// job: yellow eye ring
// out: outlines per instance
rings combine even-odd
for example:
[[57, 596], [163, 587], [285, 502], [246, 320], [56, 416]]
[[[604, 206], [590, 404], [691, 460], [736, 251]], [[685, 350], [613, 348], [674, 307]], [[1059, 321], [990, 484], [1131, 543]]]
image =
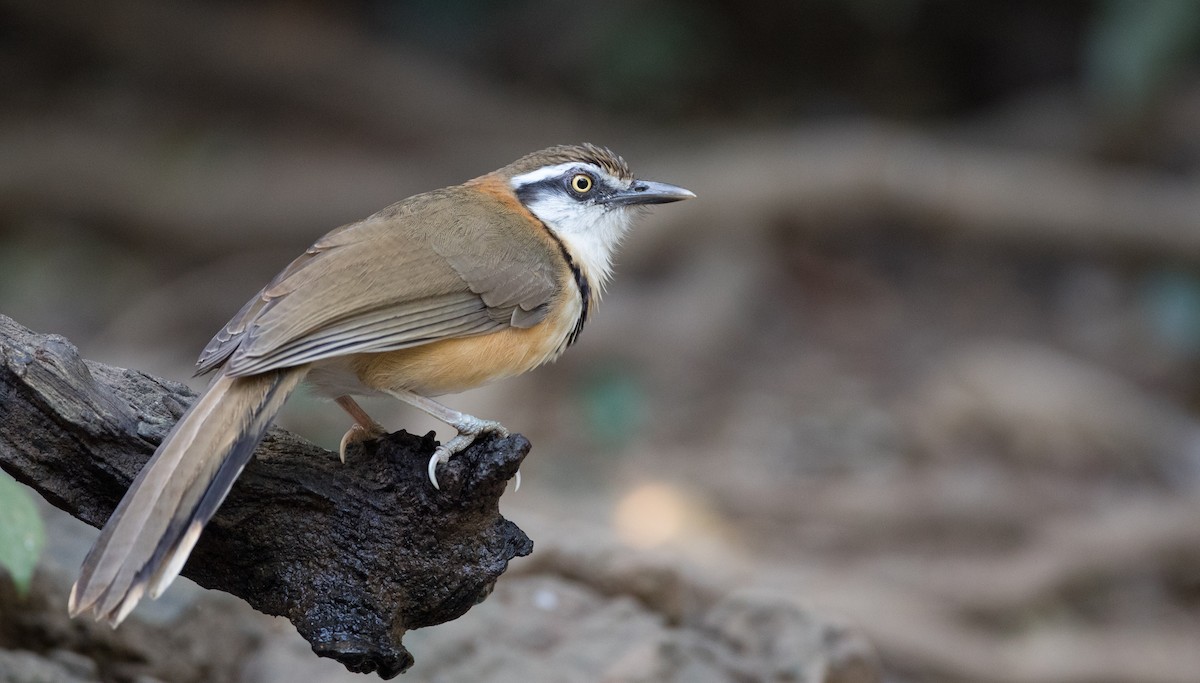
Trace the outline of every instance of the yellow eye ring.
[[591, 190], [593, 186], [593, 180], [588, 174], [580, 173], [573, 176], [570, 182], [570, 186], [572, 190], [580, 194], [584, 194]]

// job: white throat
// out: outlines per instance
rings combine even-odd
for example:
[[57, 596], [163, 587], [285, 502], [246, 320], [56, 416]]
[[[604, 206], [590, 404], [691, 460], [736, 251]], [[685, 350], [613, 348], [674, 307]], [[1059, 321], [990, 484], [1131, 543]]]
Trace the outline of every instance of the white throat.
[[[526, 206], [539, 219], [564, 243], [582, 269], [598, 295], [611, 276], [612, 258], [619, 243], [629, 228], [635, 212], [624, 207], [608, 206], [593, 201], [577, 199], [560, 192], [541, 192], [527, 201]], [[539, 169], [512, 179], [512, 185], [515, 189], [580, 169], [585, 169], [610, 184], [628, 186], [629, 180], [622, 181], [612, 177], [596, 166], [589, 164], [568, 163]]]
[[611, 275], [613, 255], [620, 241], [628, 229], [632, 218], [627, 210], [579, 203], [566, 196], [549, 195], [532, 202], [526, 207], [562, 240], [583, 269], [586, 276], [598, 290], [602, 290]]

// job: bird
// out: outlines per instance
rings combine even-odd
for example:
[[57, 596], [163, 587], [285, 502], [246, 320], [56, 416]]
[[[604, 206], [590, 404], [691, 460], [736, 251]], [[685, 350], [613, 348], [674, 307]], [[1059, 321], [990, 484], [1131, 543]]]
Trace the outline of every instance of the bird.
[[588, 143], [548, 147], [464, 183], [415, 195], [326, 234], [279, 273], [211, 339], [196, 362], [197, 373], [214, 377], [166, 436], [123, 497], [87, 555], [68, 599], [71, 617], [90, 614], [116, 628], [146, 594], [157, 599], [179, 574], [203, 529], [219, 507], [289, 395], [306, 382], [319, 396], [335, 400], [354, 420], [338, 448], [343, 462], [348, 444], [387, 433], [353, 398], [357, 396], [392, 396], [455, 428], [456, 436], [436, 448], [427, 467], [432, 486], [437, 487], [436, 469], [484, 433], [509, 434], [502, 424], [459, 412], [433, 399], [525, 372], [555, 359], [577, 341], [612, 274], [614, 252], [633, 221], [647, 206], [693, 198], [696, 194], [677, 186], [635, 178], [625, 160], [606, 148]]

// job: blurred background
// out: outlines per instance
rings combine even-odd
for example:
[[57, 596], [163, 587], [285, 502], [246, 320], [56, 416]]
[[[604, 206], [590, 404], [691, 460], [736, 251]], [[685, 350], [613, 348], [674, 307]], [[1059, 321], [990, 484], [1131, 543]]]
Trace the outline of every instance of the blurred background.
[[[700, 198], [654, 210], [623, 245], [615, 280], [577, 345], [554, 366], [449, 400], [456, 408], [501, 421], [533, 442], [520, 493], [506, 495], [504, 512], [536, 540], [534, 557], [516, 562], [491, 599], [458, 621], [406, 637], [419, 662], [406, 680], [1196, 682], [1200, 662], [1200, 4], [1186, 1], [950, 2], [929, 0], [500, 2], [486, 0], [202, 2], [176, 0], [0, 0], [0, 312], [37, 331], [68, 336], [85, 357], [185, 380], [204, 343], [264, 282], [323, 233], [411, 194], [474, 177], [548, 144], [589, 141], [613, 147], [640, 176], [683, 185]], [[294, 633], [239, 604], [193, 591], [180, 608], [208, 629], [174, 647], [171, 663], [132, 644], [89, 648], [80, 627], [3, 629], [0, 653], [32, 652], [82, 680], [348, 680], [355, 677], [313, 657]], [[52, 531], [46, 568], [52, 603], [95, 534], [45, 512]], [[336, 407], [299, 395], [281, 423], [332, 449], [348, 423]], [[387, 426], [421, 433], [440, 425], [386, 401], [366, 406]], [[153, 609], [125, 640], [155, 637]], [[195, 644], [235, 634], [238, 647]]]

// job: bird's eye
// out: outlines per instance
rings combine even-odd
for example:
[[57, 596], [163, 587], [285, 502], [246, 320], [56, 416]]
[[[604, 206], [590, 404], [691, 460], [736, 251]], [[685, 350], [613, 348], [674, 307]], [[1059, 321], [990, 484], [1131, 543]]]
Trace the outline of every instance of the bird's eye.
[[577, 173], [571, 179], [569, 185], [572, 190], [579, 194], [585, 194], [593, 188], [593, 180], [588, 174], [582, 173]]

